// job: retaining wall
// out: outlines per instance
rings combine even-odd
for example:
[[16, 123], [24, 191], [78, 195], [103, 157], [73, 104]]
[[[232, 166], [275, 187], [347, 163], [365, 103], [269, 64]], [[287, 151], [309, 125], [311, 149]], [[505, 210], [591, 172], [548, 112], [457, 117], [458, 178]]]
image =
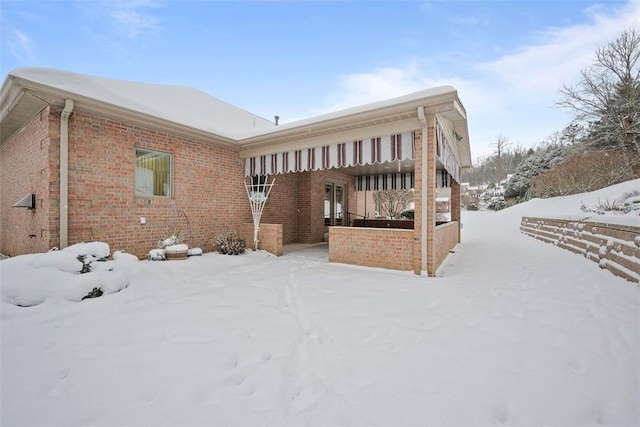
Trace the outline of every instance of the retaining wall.
[[562, 248], [584, 256], [588, 259], [598, 263], [600, 267], [609, 271], [632, 282], [640, 283], [640, 226], [613, 224], [589, 220], [578, 220], [543, 218], [523, 217], [521, 223], [521, 232], [542, 241], [550, 243]]

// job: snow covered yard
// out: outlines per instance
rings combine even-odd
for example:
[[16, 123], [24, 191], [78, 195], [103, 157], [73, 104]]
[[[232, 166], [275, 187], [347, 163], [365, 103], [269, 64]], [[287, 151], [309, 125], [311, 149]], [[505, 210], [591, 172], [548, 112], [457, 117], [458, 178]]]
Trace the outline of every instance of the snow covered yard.
[[[438, 278], [419, 277], [414, 274], [330, 264], [321, 246], [276, 258], [261, 251], [238, 256], [207, 254], [181, 261], [127, 263], [129, 286], [119, 292], [80, 302], [70, 302], [55, 294], [33, 307], [19, 307], [6, 302], [4, 261], [0, 262], [3, 296], [1, 316], [1, 425], [11, 426], [310, 425], [314, 426], [361, 425], [552, 425], [575, 426], [604, 425], [640, 425], [640, 288], [601, 269], [594, 262], [520, 234], [518, 227], [521, 215], [558, 212], [574, 201], [571, 197], [530, 203], [499, 212], [463, 212], [463, 242], [445, 262]], [[640, 187], [640, 179], [628, 185]]]

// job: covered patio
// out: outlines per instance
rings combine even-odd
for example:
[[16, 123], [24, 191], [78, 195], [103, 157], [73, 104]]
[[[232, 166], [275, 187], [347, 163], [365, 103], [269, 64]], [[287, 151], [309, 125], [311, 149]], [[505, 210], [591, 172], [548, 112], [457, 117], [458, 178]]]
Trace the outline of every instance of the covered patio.
[[[414, 93], [406, 96], [279, 126], [272, 131], [241, 140], [240, 154], [244, 161], [245, 177], [268, 176], [275, 184], [262, 218], [260, 247], [274, 247], [270, 240], [280, 240], [280, 245], [328, 241], [329, 261], [410, 271], [432, 276], [449, 252], [460, 240], [460, 169], [471, 165], [466, 113], [453, 87], [447, 86]], [[360, 227], [357, 219], [372, 218], [371, 192], [385, 189], [413, 189], [414, 218], [412, 226]], [[445, 190], [450, 198], [450, 220], [437, 225], [436, 196]]]

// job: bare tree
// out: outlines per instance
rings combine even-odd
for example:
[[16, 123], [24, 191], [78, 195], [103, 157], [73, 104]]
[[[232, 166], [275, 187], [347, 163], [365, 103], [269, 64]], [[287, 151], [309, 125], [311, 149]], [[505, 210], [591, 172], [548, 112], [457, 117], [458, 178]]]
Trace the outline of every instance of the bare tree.
[[563, 99], [556, 104], [571, 109], [575, 114], [573, 124], [585, 126], [588, 130], [588, 138], [599, 148], [617, 148], [623, 150], [636, 176], [640, 176], [640, 33], [634, 28], [623, 31], [615, 40], [596, 50], [596, 59], [592, 66], [582, 70], [580, 83], [576, 87], [564, 86], [561, 92]]
[[382, 211], [386, 213], [388, 217], [395, 219], [399, 218], [401, 213], [408, 208], [409, 204], [414, 200], [414, 193], [412, 190], [404, 189], [389, 189], [385, 190], [373, 191], [373, 196], [376, 203], [380, 205]]
[[508, 138], [500, 134], [496, 139], [496, 140], [491, 146], [495, 147], [495, 182], [498, 182], [506, 177], [506, 170], [503, 163], [503, 155], [505, 151], [510, 144]]

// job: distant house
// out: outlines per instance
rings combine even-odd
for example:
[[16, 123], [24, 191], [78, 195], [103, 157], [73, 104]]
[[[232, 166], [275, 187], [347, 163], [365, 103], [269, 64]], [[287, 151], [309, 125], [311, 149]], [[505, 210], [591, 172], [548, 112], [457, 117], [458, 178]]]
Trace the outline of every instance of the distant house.
[[[266, 231], [271, 224], [282, 243], [313, 243], [329, 239], [329, 261], [411, 270], [432, 275], [452, 245], [460, 240], [460, 169], [471, 165], [466, 113], [453, 86], [445, 86], [281, 125], [252, 114], [192, 88], [120, 81], [42, 68], [22, 68], [9, 73], [0, 90], [0, 252], [11, 255], [45, 251], [83, 241], [100, 240], [142, 258], [169, 229], [189, 226], [191, 244], [213, 251], [213, 237], [226, 229], [243, 229], [252, 217], [243, 182], [251, 176], [267, 176], [276, 181], [262, 218]], [[415, 188], [415, 220], [413, 230], [356, 229], [350, 226], [349, 213], [360, 211], [358, 193], [383, 188]], [[451, 187], [451, 224], [442, 232], [436, 228], [435, 187]]]

